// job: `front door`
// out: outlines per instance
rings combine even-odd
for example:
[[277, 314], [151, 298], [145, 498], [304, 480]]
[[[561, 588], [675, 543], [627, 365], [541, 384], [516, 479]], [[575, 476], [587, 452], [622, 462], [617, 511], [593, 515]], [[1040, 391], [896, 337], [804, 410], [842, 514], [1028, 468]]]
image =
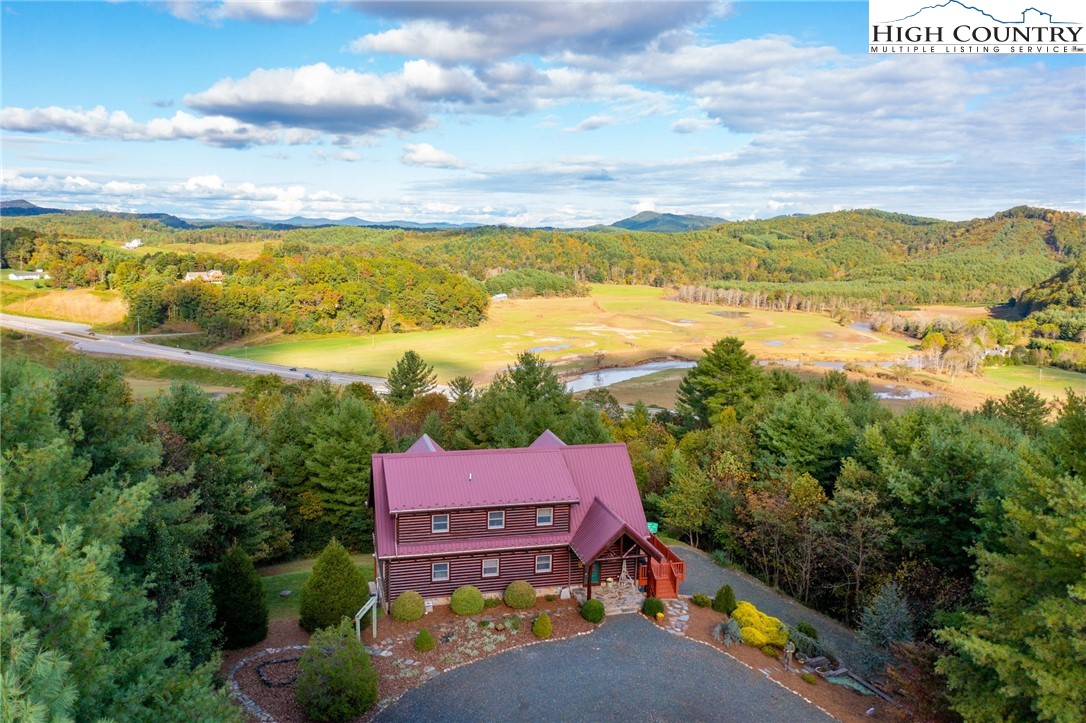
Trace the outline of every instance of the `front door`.
[[592, 564], [589, 570], [585, 570], [585, 584], [599, 585], [600, 579], [600, 572], [601, 564], [598, 562]]

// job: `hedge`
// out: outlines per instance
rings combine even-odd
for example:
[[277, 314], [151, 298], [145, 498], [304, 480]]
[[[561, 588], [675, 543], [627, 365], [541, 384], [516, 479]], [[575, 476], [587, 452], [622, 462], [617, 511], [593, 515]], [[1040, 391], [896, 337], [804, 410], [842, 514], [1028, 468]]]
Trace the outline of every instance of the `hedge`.
[[393, 601], [390, 611], [391, 616], [394, 620], [402, 622], [408, 622], [417, 620], [422, 618], [425, 613], [425, 603], [420, 593], [413, 590], [407, 590], [402, 593]]
[[458, 615], [474, 615], [479, 613], [484, 609], [485, 603], [482, 593], [477, 587], [470, 585], [465, 585], [456, 589], [451, 598], [450, 607], [453, 612]]
[[605, 610], [604, 606], [599, 600], [593, 599], [585, 602], [581, 609], [581, 614], [584, 619], [595, 624], [601, 623], [605, 616]]

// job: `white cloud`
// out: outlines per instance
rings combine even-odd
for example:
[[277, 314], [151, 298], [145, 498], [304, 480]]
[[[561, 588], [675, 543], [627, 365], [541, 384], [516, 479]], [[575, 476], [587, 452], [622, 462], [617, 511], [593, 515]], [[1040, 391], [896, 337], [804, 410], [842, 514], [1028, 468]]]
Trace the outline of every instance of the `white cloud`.
[[170, 0], [166, 4], [168, 11], [177, 18], [192, 22], [218, 22], [225, 20], [251, 21], [269, 23], [285, 23], [298, 24], [310, 22], [316, 15], [318, 3], [310, 0], [220, 0]]
[[689, 134], [698, 132], [715, 127], [720, 124], [717, 120], [705, 118], [683, 118], [674, 122], [670, 128], [673, 132], [681, 134]]
[[404, 164], [434, 168], [453, 169], [459, 169], [464, 167], [463, 163], [450, 154], [440, 150], [427, 143], [405, 145], [401, 160]]
[[617, 120], [611, 116], [599, 114], [591, 116], [583, 120], [575, 126], [564, 129], [567, 132], [583, 132], [595, 130], [615, 124]]

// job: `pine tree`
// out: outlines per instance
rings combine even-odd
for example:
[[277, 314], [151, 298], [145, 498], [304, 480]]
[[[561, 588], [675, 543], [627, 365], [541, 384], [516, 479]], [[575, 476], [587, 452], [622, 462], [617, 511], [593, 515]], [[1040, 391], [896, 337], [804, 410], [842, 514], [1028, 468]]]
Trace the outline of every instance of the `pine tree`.
[[415, 397], [423, 395], [432, 391], [437, 382], [432, 365], [427, 364], [416, 352], [408, 349], [388, 374], [386, 398], [393, 404], [405, 404]]
[[250, 558], [240, 547], [234, 546], [227, 551], [216, 568], [213, 579], [215, 618], [223, 633], [225, 648], [232, 649], [247, 647], [263, 640], [268, 632], [268, 609], [265, 591], [259, 576]]
[[996, 404], [997, 415], [1016, 425], [1023, 433], [1036, 437], [1043, 430], [1048, 413], [1047, 403], [1035, 390], [1026, 386], [1021, 386], [1013, 390], [1001, 401]]
[[754, 356], [743, 349], [743, 342], [735, 337], [725, 337], [705, 351], [705, 355], [684, 377], [679, 387], [677, 399], [677, 411], [690, 417], [696, 427], [706, 427], [728, 407], [738, 410], [744, 410], [764, 393], [766, 385], [763, 372], [757, 365]]
[[301, 588], [299, 626], [310, 632], [322, 628], [338, 625], [344, 617], [350, 618], [358, 611], [369, 596], [367, 581], [361, 570], [354, 564], [345, 548], [334, 538], [322, 552], [314, 564], [312, 572]]
[[868, 675], [881, 674], [891, 659], [890, 650], [892, 645], [912, 642], [914, 638], [914, 622], [906, 600], [895, 581], [884, 585], [863, 612], [859, 630], [859, 637], [867, 646], [861, 663]]

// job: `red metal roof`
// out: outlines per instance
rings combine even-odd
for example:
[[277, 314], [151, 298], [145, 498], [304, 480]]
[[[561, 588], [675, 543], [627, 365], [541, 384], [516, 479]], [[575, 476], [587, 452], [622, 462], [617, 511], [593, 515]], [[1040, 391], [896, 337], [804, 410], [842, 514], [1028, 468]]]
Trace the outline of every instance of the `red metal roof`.
[[[625, 444], [566, 445], [548, 430], [530, 448], [456, 451], [433, 450], [423, 453], [378, 454], [373, 457], [373, 496], [378, 551], [381, 557], [453, 553], [544, 544], [567, 544], [576, 536], [597, 499], [607, 510], [601, 516], [618, 518], [631, 536], [641, 544], [649, 531]], [[571, 501], [569, 535], [550, 534], [398, 545], [395, 538], [395, 514], [415, 511], [542, 504]], [[581, 539], [587, 542], [602, 534], [589, 531]], [[645, 549], [652, 550], [646, 541]]]
[[582, 562], [587, 563], [595, 559], [611, 544], [623, 534], [628, 535], [639, 544], [642, 549], [656, 557], [658, 552], [645, 538], [607, 507], [598, 497], [590, 507], [569, 543], [574, 552]]

